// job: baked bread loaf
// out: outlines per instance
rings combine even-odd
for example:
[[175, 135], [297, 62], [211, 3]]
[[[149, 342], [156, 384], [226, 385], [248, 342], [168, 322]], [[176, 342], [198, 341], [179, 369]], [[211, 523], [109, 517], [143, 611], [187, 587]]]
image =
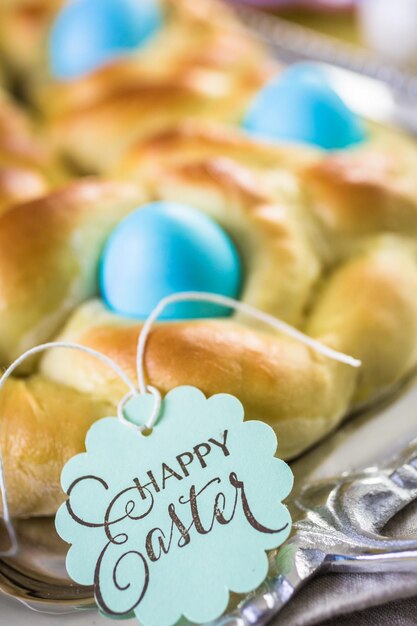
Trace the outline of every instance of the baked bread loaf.
[[[415, 190], [415, 148], [403, 138], [373, 130], [368, 144], [344, 153], [327, 155], [315, 150], [274, 146], [255, 142], [242, 134], [224, 127], [191, 123], [134, 145], [118, 174], [128, 182], [80, 181], [35, 201], [18, 205], [0, 216], [0, 356], [4, 366], [26, 348], [48, 339], [80, 342], [108, 354], [134, 378], [136, 344], [141, 324], [109, 311], [97, 294], [96, 271], [102, 245], [115, 224], [132, 209], [151, 199], [163, 198], [185, 203], [211, 215], [234, 238], [247, 273], [241, 299], [287, 321], [325, 344], [363, 360], [360, 371], [336, 362], [239, 314], [226, 318], [157, 324], [150, 336], [145, 358], [147, 379], [163, 392], [179, 384], [195, 385], [209, 395], [219, 392], [233, 393], [243, 402], [247, 419], [260, 419], [274, 426], [280, 442], [280, 454], [288, 459], [298, 454], [336, 427], [349, 411], [392, 390], [417, 362], [417, 200]], [[0, 395], [0, 436], [12, 514], [21, 517], [54, 513], [63, 496], [59, 487], [60, 470], [67, 459], [83, 449], [85, 433], [95, 419], [112, 413], [127, 389], [108, 367], [82, 352], [54, 349], [29, 365], [26, 378], [12, 378]]]
[[165, 22], [159, 33], [144, 47], [134, 54], [118, 59], [82, 77], [65, 81], [52, 80], [45, 77], [36, 101], [45, 119], [46, 130], [51, 139], [78, 168], [87, 173], [108, 172], [133, 141], [166, 129], [187, 118], [198, 118], [231, 121], [239, 120], [249, 100], [272, 74], [273, 68], [263, 49], [239, 23], [229, 8], [217, 0], [164, 0]]
[[32, 125], [26, 114], [4, 93], [0, 91], [0, 213], [13, 203], [31, 199], [44, 194], [48, 189], [64, 180], [66, 175], [63, 168], [45, 145], [36, 134]]
[[30, 91], [31, 86], [45, 73], [46, 36], [51, 22], [56, 12], [65, 0], [2, 0], [0, 4], [0, 60], [5, 68], [11, 80], [18, 83], [20, 87], [26, 91]]

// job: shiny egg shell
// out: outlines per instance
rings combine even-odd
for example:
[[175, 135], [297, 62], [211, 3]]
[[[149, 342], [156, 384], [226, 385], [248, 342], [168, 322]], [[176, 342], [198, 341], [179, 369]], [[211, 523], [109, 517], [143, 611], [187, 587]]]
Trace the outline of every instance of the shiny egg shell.
[[247, 131], [267, 140], [305, 143], [329, 150], [346, 148], [364, 141], [366, 136], [362, 122], [347, 106], [329, 84], [323, 71], [312, 64], [302, 63], [290, 67], [260, 90], [248, 110], [243, 125]]
[[64, 5], [58, 14], [52, 26], [49, 38], [49, 56], [51, 71], [55, 78], [66, 80], [85, 75], [116, 58], [133, 51], [146, 43], [160, 29], [163, 19], [159, 0], [73, 0]]
[[[118, 224], [106, 243], [99, 270], [99, 279], [102, 296], [109, 308], [120, 314], [144, 320], [163, 297], [174, 293], [188, 291], [201, 291], [219, 294], [235, 298], [239, 295], [242, 280], [240, 259], [234, 244], [226, 232], [208, 216], [190, 207], [170, 202], [154, 202], [134, 211]], [[162, 315], [162, 319], [185, 319], [224, 316], [230, 312], [223, 307], [205, 302], [183, 302], [170, 305]]]

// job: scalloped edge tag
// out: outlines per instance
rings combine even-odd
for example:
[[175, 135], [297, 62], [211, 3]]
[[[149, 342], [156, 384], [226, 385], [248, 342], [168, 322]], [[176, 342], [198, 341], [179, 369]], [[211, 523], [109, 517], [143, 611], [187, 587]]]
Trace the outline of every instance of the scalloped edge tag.
[[[287, 538], [292, 527], [289, 512], [282, 502], [292, 490], [293, 476], [287, 464], [276, 457], [277, 439], [272, 428], [260, 421], [244, 421], [243, 405], [232, 395], [218, 394], [208, 398], [195, 387], [183, 386], [171, 390], [163, 400], [160, 419], [149, 436], [133, 430], [112, 417], [101, 419], [90, 428], [86, 438], [86, 452], [69, 460], [62, 471], [62, 487], [69, 497], [56, 514], [56, 528], [59, 535], [70, 544], [66, 565], [71, 578], [81, 585], [94, 585], [95, 597], [100, 610], [108, 616], [119, 619], [133, 612], [143, 626], [174, 626], [182, 617], [193, 623], [207, 623], [222, 615], [228, 606], [230, 592], [245, 594], [259, 586], [268, 574], [267, 551], [279, 547]], [[144, 424], [151, 405], [149, 396], [144, 395], [130, 401], [126, 406], [125, 414], [132, 423]]]

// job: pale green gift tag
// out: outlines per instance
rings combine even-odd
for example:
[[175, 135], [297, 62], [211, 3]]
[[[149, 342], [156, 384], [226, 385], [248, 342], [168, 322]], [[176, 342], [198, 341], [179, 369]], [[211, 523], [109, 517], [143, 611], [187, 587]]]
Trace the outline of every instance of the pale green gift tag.
[[[226, 610], [230, 592], [246, 593], [256, 588], [267, 576], [268, 562], [266, 551], [278, 547], [288, 537], [291, 525], [290, 516], [282, 501], [290, 492], [293, 480], [289, 467], [275, 456], [277, 441], [273, 429], [261, 422], [244, 420], [242, 403], [230, 395], [220, 394], [207, 399], [201, 391], [192, 387], [179, 387], [167, 394], [163, 401], [160, 419], [149, 436], [122, 424], [117, 418], [105, 418], [94, 424], [87, 434], [86, 451], [67, 462], [62, 474], [62, 485], [69, 498], [56, 515], [56, 528], [61, 537], [71, 545], [67, 558], [68, 574], [79, 584], [94, 585], [97, 604], [103, 612], [115, 618], [134, 612], [142, 626], [173, 626], [182, 616], [194, 623], [206, 623], [218, 617]], [[142, 395], [130, 401], [125, 408], [126, 415], [137, 424], [144, 424], [152, 408], [153, 397]]]

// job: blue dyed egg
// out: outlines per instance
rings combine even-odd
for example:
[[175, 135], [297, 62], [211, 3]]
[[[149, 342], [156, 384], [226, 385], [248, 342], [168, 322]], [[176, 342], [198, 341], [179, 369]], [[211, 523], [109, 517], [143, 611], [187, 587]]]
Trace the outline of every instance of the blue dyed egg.
[[246, 115], [243, 126], [246, 130], [266, 139], [312, 144], [328, 150], [341, 149], [364, 141], [366, 136], [362, 122], [346, 105], [329, 84], [323, 72], [312, 64], [303, 63], [292, 66], [264, 87], [255, 98]]
[[[154, 202], [131, 213], [116, 227], [106, 244], [99, 269], [99, 277], [102, 296], [107, 305], [117, 313], [141, 319], [145, 319], [162, 298], [171, 294], [184, 291], [202, 291], [224, 295], [235, 298], [239, 295], [241, 283], [241, 270], [239, 256], [233, 243], [226, 233], [218, 224], [201, 212], [183, 205], [169, 202]], [[230, 311], [223, 307], [204, 302], [181, 302], [169, 306], [162, 315], [161, 319], [188, 319], [228, 315]]]
[[52, 74], [59, 79], [72, 79], [88, 73], [110, 61], [134, 50], [147, 42], [160, 28], [162, 21], [162, 11], [158, 0], [73, 0], [64, 5], [53, 24], [49, 39], [49, 55]]

